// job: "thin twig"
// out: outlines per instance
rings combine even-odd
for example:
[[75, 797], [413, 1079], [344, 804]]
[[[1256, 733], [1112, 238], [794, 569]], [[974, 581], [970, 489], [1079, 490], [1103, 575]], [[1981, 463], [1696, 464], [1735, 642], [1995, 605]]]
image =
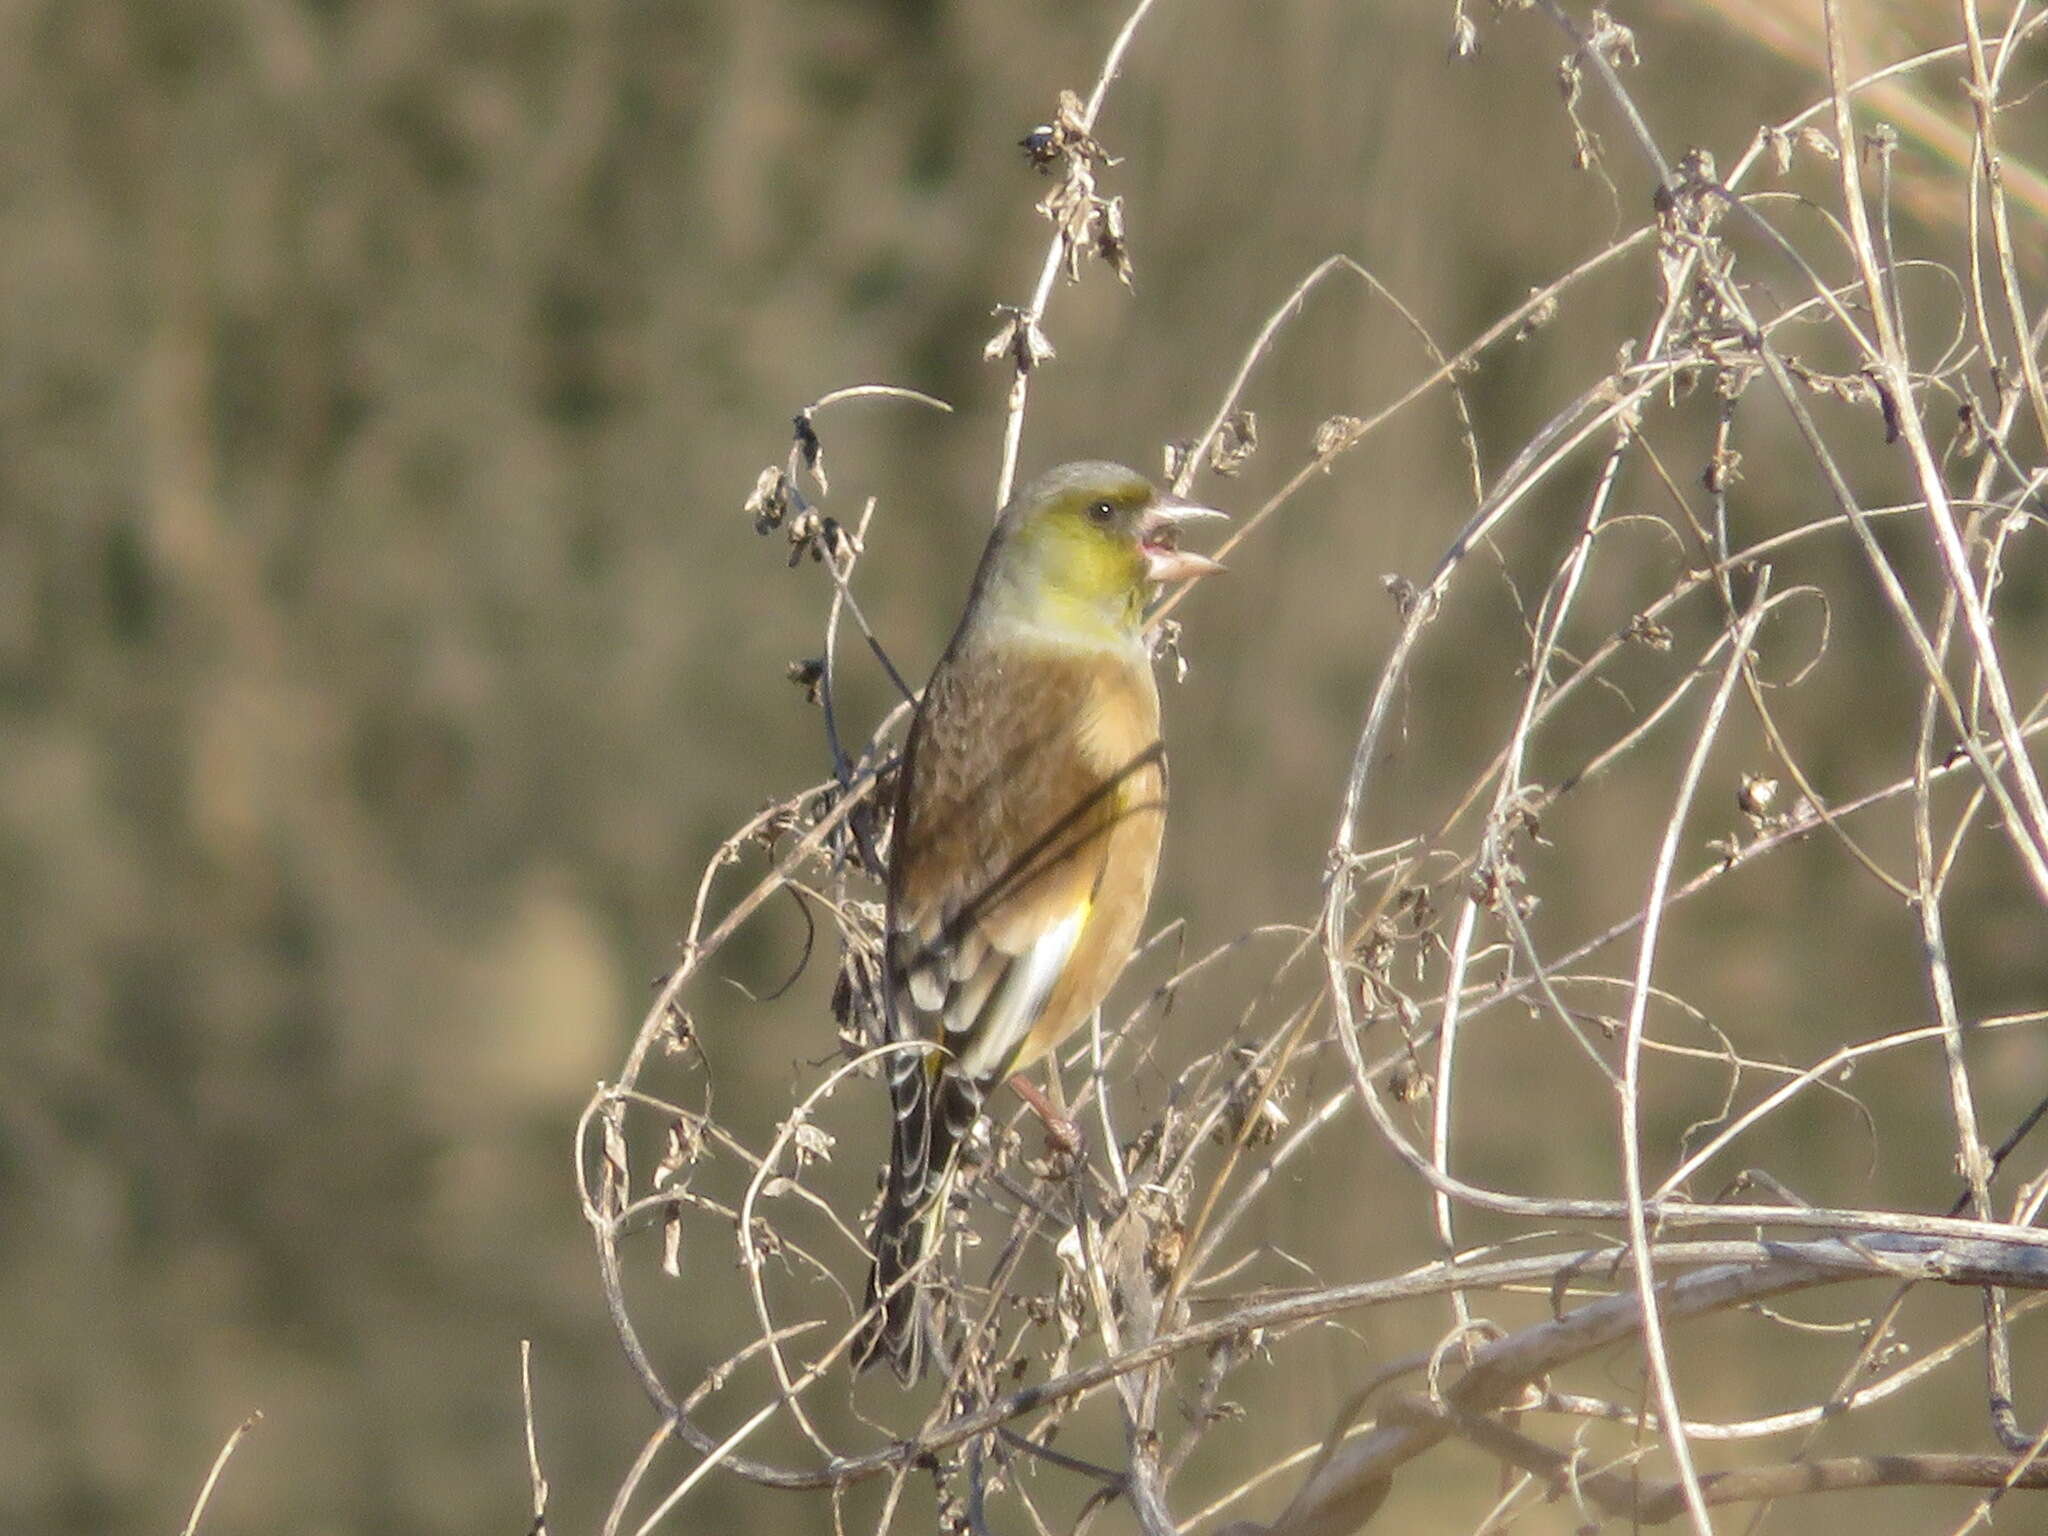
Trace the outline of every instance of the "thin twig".
[[195, 1536], [207, 1505], [228, 1461], [241, 1441], [263, 1418], [262, 1411], [255, 1411], [243, 1420], [228, 1436], [217, 1455], [203, 1483], [187, 1521], [182, 1529], [181, 1536]]
[[529, 1536], [546, 1536], [546, 1514], [549, 1497], [549, 1487], [542, 1471], [538, 1449], [531, 1368], [531, 1339], [522, 1339], [520, 1346], [521, 1387], [526, 1451], [532, 1501], [533, 1522], [529, 1529]]

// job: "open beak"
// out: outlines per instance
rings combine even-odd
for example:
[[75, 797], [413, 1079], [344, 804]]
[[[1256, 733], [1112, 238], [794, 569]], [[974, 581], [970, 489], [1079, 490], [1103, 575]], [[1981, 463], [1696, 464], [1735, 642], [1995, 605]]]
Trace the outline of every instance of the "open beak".
[[1139, 534], [1149, 580], [1160, 584], [1189, 580], [1226, 568], [1221, 563], [1209, 557], [1178, 548], [1180, 533], [1185, 524], [1202, 520], [1227, 519], [1227, 514], [1211, 508], [1186, 503], [1170, 497], [1163, 498], [1147, 511], [1140, 523]]

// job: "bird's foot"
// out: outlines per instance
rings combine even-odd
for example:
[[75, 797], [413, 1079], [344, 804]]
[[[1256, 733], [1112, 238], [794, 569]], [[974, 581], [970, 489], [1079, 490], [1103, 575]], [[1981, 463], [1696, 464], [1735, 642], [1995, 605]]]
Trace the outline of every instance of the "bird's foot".
[[1078, 1124], [1054, 1106], [1043, 1092], [1021, 1073], [1011, 1076], [1010, 1086], [1042, 1122], [1050, 1149], [1071, 1158], [1078, 1157], [1084, 1145], [1082, 1133]]

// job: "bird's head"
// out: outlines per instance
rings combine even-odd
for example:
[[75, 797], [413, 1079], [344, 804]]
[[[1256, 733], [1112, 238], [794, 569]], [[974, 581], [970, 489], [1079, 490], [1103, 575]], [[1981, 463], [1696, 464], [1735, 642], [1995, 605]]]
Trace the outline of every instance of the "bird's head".
[[1157, 584], [1190, 579], [1222, 568], [1215, 560], [1178, 547], [1184, 524], [1225, 515], [1162, 492], [1138, 472], [1110, 463], [1080, 461], [1048, 471], [1017, 492], [998, 520], [984, 572], [991, 599], [1020, 606], [1024, 617], [1037, 624], [1093, 634], [1103, 628], [1122, 638], [1137, 634], [1148, 597]]

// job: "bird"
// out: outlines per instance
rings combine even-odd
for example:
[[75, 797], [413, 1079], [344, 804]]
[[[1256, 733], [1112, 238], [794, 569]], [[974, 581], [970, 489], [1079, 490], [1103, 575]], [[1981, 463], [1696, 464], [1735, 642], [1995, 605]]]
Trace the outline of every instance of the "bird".
[[[955, 1176], [958, 1150], [993, 1087], [1039, 1061], [1093, 1013], [1131, 956], [1149, 903], [1162, 841], [1167, 774], [1144, 615], [1157, 587], [1222, 569], [1216, 560], [1178, 547], [1184, 525], [1226, 515], [1161, 491], [1139, 472], [1092, 460], [1054, 467], [1019, 490], [998, 515], [957, 626], [916, 706], [898, 772], [886, 883], [882, 968], [887, 1078], [893, 1114], [890, 1160], [872, 1234], [866, 1320], [853, 1348], [857, 1372], [886, 1360], [907, 1385], [936, 1357], [937, 1341], [924, 1282]], [[1045, 1114], [1045, 1104], [1017, 1077], [1015, 1086]]]

